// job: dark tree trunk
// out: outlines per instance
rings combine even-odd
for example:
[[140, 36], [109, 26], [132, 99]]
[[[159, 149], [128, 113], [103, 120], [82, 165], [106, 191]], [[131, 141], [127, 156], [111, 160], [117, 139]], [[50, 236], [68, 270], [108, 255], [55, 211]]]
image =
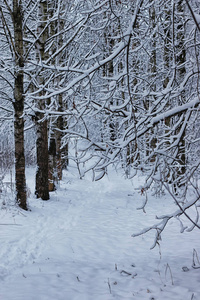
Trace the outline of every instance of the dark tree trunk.
[[47, 124], [47, 120], [46, 120], [38, 124], [37, 127], [37, 139], [36, 143], [37, 153], [37, 165], [36, 180], [36, 184], [35, 193], [37, 197], [37, 198], [41, 198], [43, 200], [49, 200], [49, 196], [48, 175], [48, 137]]
[[15, 171], [16, 193], [16, 200], [21, 208], [27, 210], [26, 182], [25, 173], [25, 166], [24, 143], [24, 121], [23, 117], [24, 105], [24, 74], [23, 47], [23, 28], [22, 24], [23, 20], [23, 14], [22, 10], [21, 1], [13, 0], [13, 18], [14, 30], [15, 52], [15, 68], [14, 91], [14, 110], [15, 114], [14, 119], [14, 127], [15, 149]]
[[[178, 21], [177, 30], [177, 50], [178, 54], [176, 57], [176, 59], [178, 67], [177, 78], [180, 84], [182, 82], [186, 73], [186, 69], [185, 65], [186, 59], [185, 41], [184, 14], [184, 5], [183, 1], [178, 1], [177, 6]], [[180, 166], [177, 173], [180, 178], [179, 180], [181, 181], [181, 177], [185, 174], [186, 170], [186, 160], [185, 137], [186, 133], [185, 130], [184, 130], [181, 136], [180, 141], [178, 148], [178, 153], [177, 158]], [[181, 101], [181, 105], [185, 103], [185, 92], [183, 91], [178, 101]]]
[[[35, 195], [43, 200], [49, 200], [49, 188], [48, 175], [49, 171], [48, 164], [48, 120], [43, 120], [44, 114], [39, 112], [36, 116], [37, 126], [37, 138], [36, 142], [37, 152], [37, 163], [36, 182]], [[38, 27], [39, 41], [37, 45], [37, 59], [43, 61], [45, 60], [47, 54], [45, 52], [45, 44], [48, 37], [48, 31], [44, 29], [46, 25], [47, 17], [47, 10], [48, 2], [40, 0], [39, 5], [38, 17], [39, 17]], [[44, 85], [45, 79], [45, 74], [42, 70], [38, 77], [38, 81], [40, 85]], [[40, 100], [38, 104], [39, 110], [44, 110], [46, 102], [45, 100]], [[40, 96], [42, 96], [45, 94], [41, 91]]]

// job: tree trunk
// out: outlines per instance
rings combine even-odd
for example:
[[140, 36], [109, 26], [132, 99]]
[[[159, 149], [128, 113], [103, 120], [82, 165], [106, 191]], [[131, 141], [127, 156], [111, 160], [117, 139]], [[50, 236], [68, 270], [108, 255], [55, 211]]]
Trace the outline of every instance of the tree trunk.
[[[54, 126], [50, 128], [51, 136], [51, 140], [54, 139], [55, 143], [55, 156], [52, 157], [51, 152], [51, 141], [50, 143], [49, 152], [50, 156], [49, 163], [49, 178], [50, 182], [49, 187], [50, 187], [50, 191], [55, 189], [55, 186], [58, 181], [62, 180], [62, 172], [64, 163], [63, 158], [66, 154], [68, 157], [67, 147], [61, 150], [63, 133], [62, 132], [64, 124], [63, 116], [58, 116], [55, 121], [55, 117], [52, 117]], [[52, 2], [49, 6], [50, 16], [53, 20], [57, 7], [60, 5], [58, 18], [53, 22], [51, 22], [50, 31], [50, 36], [57, 36], [49, 51], [53, 54], [63, 46], [63, 35], [59, 33], [64, 30], [64, 18], [63, 13], [66, 5], [65, 1], [57, 2], [54, 3]], [[64, 59], [63, 53], [58, 54], [51, 62], [52, 64], [57, 65], [64, 65], [66, 60], [66, 56]], [[64, 112], [63, 103], [63, 96], [61, 92], [56, 98], [58, 112]], [[54, 84], [57, 88], [57, 89], [61, 88], [61, 78], [58, 73], [54, 80]], [[67, 159], [65, 165], [68, 165]], [[55, 174], [52, 178], [51, 174]]]
[[55, 138], [51, 138], [50, 141], [49, 149], [48, 153], [49, 157], [49, 191], [55, 191], [56, 189], [56, 182], [58, 178], [57, 174], [57, 170], [56, 151], [56, 142]]
[[[48, 123], [46, 119], [42, 120], [44, 116], [43, 113], [39, 113], [36, 115], [37, 125], [37, 139], [36, 143], [37, 151], [37, 161], [36, 184], [36, 188], [35, 193], [37, 197], [43, 200], [49, 200], [49, 191], [48, 172], [49, 174], [48, 165]], [[47, 10], [48, 2], [40, 0], [39, 5], [38, 13], [39, 21], [37, 30], [39, 36], [39, 41], [37, 44], [37, 56], [38, 60], [45, 61], [45, 44], [48, 37], [48, 31], [44, 29], [46, 25], [47, 17]], [[42, 70], [38, 77], [38, 81], [41, 87], [45, 83], [45, 74]], [[46, 100], [40, 100], [37, 107], [41, 110], [45, 109]], [[41, 91], [40, 96], [45, 95]]]
[[14, 86], [14, 110], [15, 114], [14, 119], [14, 127], [15, 149], [15, 171], [16, 193], [16, 198], [17, 202], [21, 208], [27, 210], [26, 182], [25, 173], [25, 166], [24, 143], [24, 120], [23, 116], [24, 106], [24, 66], [23, 53], [24, 49], [23, 40], [23, 28], [22, 24], [23, 20], [23, 15], [21, 1], [13, 0], [13, 17], [14, 31], [15, 53], [15, 68], [14, 75], [15, 73]]
[[[63, 161], [62, 155], [66, 153], [62, 153], [67, 150], [67, 148], [63, 149], [61, 149], [62, 143], [62, 136], [63, 136], [62, 132], [58, 130], [55, 135], [56, 137], [56, 148], [57, 166], [57, 172], [58, 180], [62, 180]], [[57, 120], [57, 128], [61, 130], [63, 130], [63, 117], [61, 116], [59, 116]], [[61, 93], [58, 97], [58, 104], [59, 106], [58, 111], [61, 112], [63, 111], [63, 106], [62, 95]], [[68, 161], [65, 162], [68, 164]], [[67, 154], [68, 156], [68, 153]]]
[[[149, 9], [149, 13], [150, 33], [152, 34], [152, 38], [150, 44], [150, 52], [149, 67], [150, 79], [149, 77], [151, 87], [151, 91], [154, 92], [156, 91], [156, 82], [157, 68], [156, 37], [155, 29], [157, 24], [156, 23], [156, 17], [155, 4], [153, 0], [150, 0], [149, 3], [151, 5]], [[151, 154], [154, 150], [156, 147], [157, 141], [156, 132], [155, 134], [156, 128], [152, 128], [147, 135], [147, 156], [151, 155]], [[155, 96], [154, 95], [153, 98], [145, 104], [148, 112], [151, 107], [152, 103], [153, 101], [153, 104], [156, 100]], [[155, 162], [156, 156], [157, 155], [153, 155], [150, 160], [151, 162]]]
[[37, 198], [41, 198], [43, 200], [49, 200], [49, 196], [48, 175], [48, 137], [47, 124], [47, 120], [45, 120], [38, 124], [37, 125], [37, 139], [36, 143], [37, 153], [37, 162], [36, 183], [36, 188], [35, 193], [37, 197]]
[[[186, 72], [185, 64], [186, 60], [186, 52], [184, 42], [185, 44], [185, 37], [184, 18], [185, 20], [184, 13], [184, 6], [183, 1], [179, 0], [177, 4], [178, 23], [177, 28], [177, 54], [176, 59], [178, 67], [177, 78], [180, 85], [185, 76]], [[178, 152], [177, 157], [179, 164], [179, 168], [177, 174], [178, 172], [179, 181], [181, 181], [181, 177], [185, 174], [186, 170], [186, 163], [185, 142], [185, 136], [186, 134], [185, 129], [181, 136], [180, 141], [178, 148]], [[181, 105], [185, 103], [185, 93], [184, 90], [180, 96], [178, 101], [181, 101]], [[180, 132], [181, 128], [177, 130]]]

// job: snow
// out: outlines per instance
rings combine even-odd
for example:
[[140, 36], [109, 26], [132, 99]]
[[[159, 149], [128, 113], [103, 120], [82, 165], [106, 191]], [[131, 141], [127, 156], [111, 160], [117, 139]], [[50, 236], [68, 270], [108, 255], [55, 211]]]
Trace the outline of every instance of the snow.
[[[175, 211], [173, 202], [167, 195], [163, 195], [161, 198], [149, 195], [149, 200], [144, 212], [136, 209], [145, 201], [138, 187], [143, 186], [143, 177], [138, 177], [128, 181], [121, 174], [110, 169], [107, 176], [96, 182], [90, 181], [89, 174], [82, 180], [78, 179], [77, 171], [72, 166], [64, 174], [63, 180], [55, 193], [51, 193], [51, 200], [45, 201], [34, 198], [34, 170], [31, 168], [27, 170], [27, 181], [32, 193], [29, 200], [30, 211], [23, 211], [11, 205], [2, 205], [0, 227], [0, 300], [110, 300], [114, 299], [119, 300], [131, 299], [140, 300], [160, 299], [169, 300], [200, 300], [200, 269], [193, 269], [193, 248], [200, 258], [199, 230], [195, 229], [191, 233], [185, 232], [181, 234], [178, 220], [171, 219], [168, 226], [164, 232], [159, 247], [150, 250], [154, 237], [154, 232], [133, 238], [132, 234], [140, 231], [144, 228], [156, 223], [155, 216]], [[1, 198], [1, 202], [6, 200]]]
[[198, 24], [199, 22], [200, 24], [200, 15], [196, 13], [194, 13], [195, 18]]

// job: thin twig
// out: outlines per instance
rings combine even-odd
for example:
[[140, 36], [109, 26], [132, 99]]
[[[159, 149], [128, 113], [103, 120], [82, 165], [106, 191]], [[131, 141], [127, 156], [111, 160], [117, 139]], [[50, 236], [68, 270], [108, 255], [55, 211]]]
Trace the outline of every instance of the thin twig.
[[174, 285], [172, 273], [171, 269], [168, 263], [167, 262], [165, 273], [165, 277], [166, 279], [167, 271], [168, 270], [169, 270], [171, 279], [172, 285]]
[[108, 277], [108, 285], [110, 293], [111, 295], [112, 293], [110, 282]]

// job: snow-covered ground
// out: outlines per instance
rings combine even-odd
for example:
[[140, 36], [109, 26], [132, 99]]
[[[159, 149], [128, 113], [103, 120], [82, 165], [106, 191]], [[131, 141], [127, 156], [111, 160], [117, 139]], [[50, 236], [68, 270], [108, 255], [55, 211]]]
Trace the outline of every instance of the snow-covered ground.
[[[179, 223], [175, 220], [171, 220], [162, 237], [161, 246], [150, 250], [154, 237], [153, 231], [133, 239], [131, 235], [152, 224], [156, 223], [155, 216], [174, 209], [173, 202], [167, 195], [160, 198], [149, 196], [149, 202], [146, 208], [146, 213], [136, 208], [142, 205], [144, 198], [137, 188], [141, 185], [143, 178], [125, 179], [121, 174], [111, 171], [108, 176], [97, 182], [92, 182], [88, 179], [79, 180], [75, 169], [71, 167], [68, 172], [64, 172], [64, 177], [57, 192], [51, 193], [51, 200], [43, 201], [34, 198], [34, 169], [27, 169], [28, 184], [32, 193], [29, 200], [30, 211], [25, 212], [13, 206], [3, 205], [0, 211], [0, 300], [109, 300], [113, 299], [158, 300], [200, 300], [200, 269], [192, 268], [194, 248], [197, 254], [195, 258], [200, 257], [200, 231], [196, 229], [189, 233], [180, 234]], [[4, 201], [1, 194], [0, 205]]]

